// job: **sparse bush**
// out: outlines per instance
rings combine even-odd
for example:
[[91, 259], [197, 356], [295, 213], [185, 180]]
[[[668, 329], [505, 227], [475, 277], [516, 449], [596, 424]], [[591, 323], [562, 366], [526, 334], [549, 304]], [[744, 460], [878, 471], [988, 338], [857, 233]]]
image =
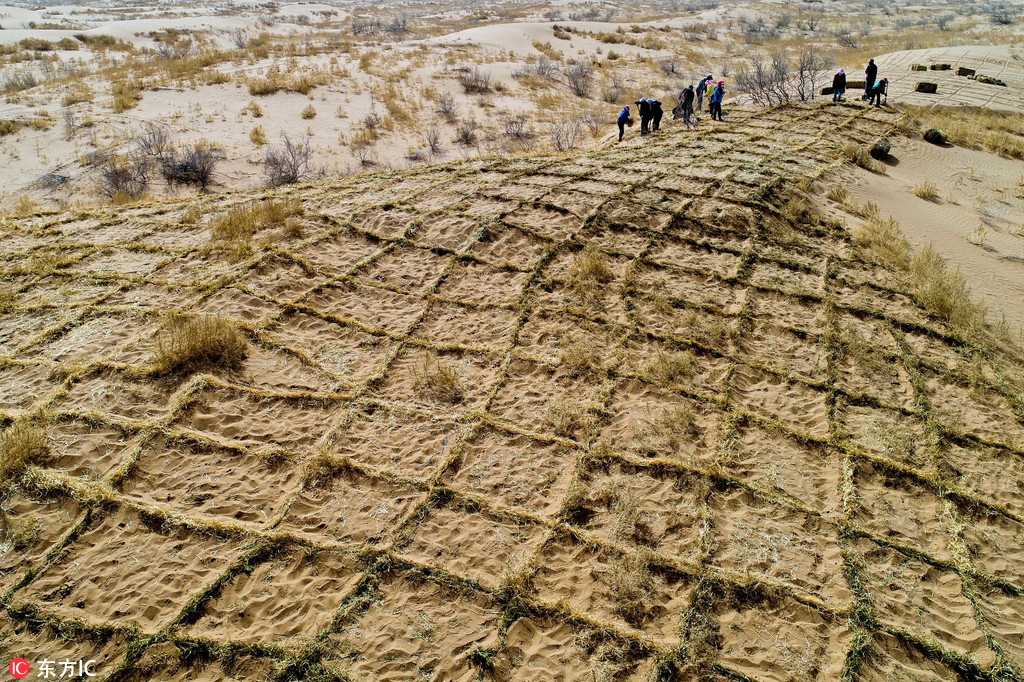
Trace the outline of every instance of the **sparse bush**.
[[157, 123], [149, 122], [142, 133], [137, 136], [135, 141], [135, 145], [139, 152], [147, 156], [158, 157], [164, 154], [168, 149], [170, 142], [170, 132], [167, 127]]
[[308, 139], [303, 142], [294, 142], [286, 136], [282, 146], [267, 150], [264, 159], [264, 172], [270, 185], [277, 186], [296, 183], [308, 174], [311, 151], [311, 147]]
[[424, 137], [432, 155], [441, 156], [444, 152], [442, 137], [443, 132], [441, 127], [437, 125], [430, 125], [424, 132]]
[[549, 136], [554, 147], [559, 151], [569, 151], [576, 148], [583, 138], [583, 127], [581, 121], [577, 118], [554, 123], [549, 125]]
[[457, 129], [457, 138], [463, 145], [470, 146], [476, 143], [478, 126], [476, 122], [470, 119], [465, 119], [458, 124]]
[[97, 187], [100, 192], [109, 198], [117, 201], [136, 200], [144, 194], [149, 184], [149, 159], [139, 155], [130, 156], [111, 156], [103, 161], [98, 174]]
[[437, 111], [438, 115], [442, 117], [449, 122], [453, 122], [458, 116], [459, 108], [452, 93], [444, 92], [439, 95]]
[[42, 453], [46, 449], [45, 438], [45, 433], [41, 427], [26, 421], [17, 421], [8, 428], [0, 437], [0, 487], [4, 487], [11, 482], [15, 480], [24, 468], [34, 457]]
[[469, 94], [490, 92], [492, 88], [491, 85], [491, 76], [477, 66], [470, 69], [467, 68], [459, 72], [458, 80], [464, 91]]
[[196, 317], [170, 316], [157, 338], [157, 344], [152, 363], [154, 373], [158, 375], [188, 373], [209, 368], [238, 369], [249, 354], [245, 338], [235, 325], [219, 315], [204, 315]]
[[593, 68], [591, 64], [587, 62], [582, 62], [568, 67], [565, 72], [568, 85], [575, 95], [579, 97], [588, 97], [593, 85]]
[[168, 184], [190, 184], [197, 185], [205, 191], [210, 181], [214, 171], [221, 158], [208, 142], [200, 141], [179, 149], [174, 149], [164, 153], [160, 159], [160, 167], [162, 175]]

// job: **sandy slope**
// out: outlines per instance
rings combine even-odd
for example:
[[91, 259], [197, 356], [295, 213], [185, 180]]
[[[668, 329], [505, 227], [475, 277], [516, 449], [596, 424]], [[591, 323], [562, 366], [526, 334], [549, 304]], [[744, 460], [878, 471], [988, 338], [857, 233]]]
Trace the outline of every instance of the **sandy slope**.
[[[582, 155], [478, 159], [278, 190], [298, 202], [297, 226], [265, 225], [240, 259], [212, 244], [208, 224], [241, 201], [268, 199], [270, 191], [4, 221], [0, 237], [5, 306], [0, 321], [0, 420], [47, 418], [47, 450], [1, 499], [18, 536], [0, 544], [0, 647], [32, 658], [91, 655], [123, 679], [264, 679], [290, 670], [299, 678], [548, 680], [836, 680], [846, 667], [863, 679], [957, 678], [1023, 670], [1024, 420], [1020, 355], [1008, 347], [961, 339], [914, 302], [899, 275], [868, 262], [846, 232], [785, 207], [785, 187], [836, 162], [843, 142], [868, 142], [888, 132], [896, 115], [853, 105], [733, 112], [728, 123], [628, 140]], [[147, 373], [167, 310], [218, 314], [243, 328], [249, 355], [238, 366], [156, 378]]]
[[[1024, 162], [1000, 157], [986, 152], [953, 147], [942, 148], [917, 140], [898, 142], [893, 154], [896, 161], [888, 165], [886, 175], [877, 175], [858, 169], [845, 182], [855, 200], [876, 202], [883, 214], [895, 216], [915, 248], [931, 242], [946, 259], [961, 269], [976, 295], [990, 306], [995, 317], [1005, 314], [1014, 327], [1024, 328], [1024, 203], [1020, 181], [1024, 174]], [[912, 190], [926, 182], [934, 183], [940, 195], [936, 200], [925, 200], [914, 195]], [[969, 239], [983, 240], [982, 244], [973, 244]]]

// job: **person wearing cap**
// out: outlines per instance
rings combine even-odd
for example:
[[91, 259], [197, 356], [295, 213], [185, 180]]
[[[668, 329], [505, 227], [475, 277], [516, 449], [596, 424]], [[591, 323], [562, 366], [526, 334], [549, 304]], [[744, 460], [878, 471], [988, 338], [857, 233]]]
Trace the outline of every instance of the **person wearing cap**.
[[719, 81], [717, 85], [713, 89], [710, 98], [710, 110], [712, 120], [722, 121], [722, 102], [725, 94], [724, 81]]
[[630, 109], [629, 105], [626, 105], [617, 118], [617, 123], [619, 131], [619, 136], [618, 141], [622, 141], [624, 134], [625, 126], [631, 124], [632, 120], [630, 116]]
[[833, 89], [833, 102], [841, 101], [842, 97], [846, 90], [846, 76], [844, 68], [840, 68], [834, 76], [832, 85]]
[[696, 90], [697, 104], [696, 109], [698, 112], [702, 110], [703, 102], [707, 89], [709, 83], [713, 81], [713, 75], [709, 73], [706, 77], [699, 81]]
[[871, 91], [869, 102], [869, 106], [873, 104], [877, 108], [881, 107], [882, 99], [883, 95], [887, 95], [887, 88], [888, 82], [887, 78], [883, 78], [875, 84]]

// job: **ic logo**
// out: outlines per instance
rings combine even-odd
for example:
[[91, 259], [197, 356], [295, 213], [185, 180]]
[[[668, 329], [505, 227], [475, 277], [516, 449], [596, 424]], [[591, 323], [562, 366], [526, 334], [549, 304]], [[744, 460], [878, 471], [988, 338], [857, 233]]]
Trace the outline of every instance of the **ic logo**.
[[9, 665], [9, 673], [15, 678], [25, 678], [29, 673], [29, 662], [22, 658], [16, 658], [11, 661]]

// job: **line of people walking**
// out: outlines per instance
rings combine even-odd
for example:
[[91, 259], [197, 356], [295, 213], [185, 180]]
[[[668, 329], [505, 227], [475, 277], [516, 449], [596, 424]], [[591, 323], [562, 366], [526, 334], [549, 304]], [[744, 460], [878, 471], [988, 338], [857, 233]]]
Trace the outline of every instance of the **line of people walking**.
[[[674, 119], [682, 118], [686, 126], [694, 125], [700, 120], [695, 115], [695, 102], [697, 112], [703, 110], [704, 99], [708, 99], [708, 110], [713, 120], [723, 121], [722, 104], [726, 93], [724, 81], [714, 82], [713, 75], [709, 74], [695, 86], [691, 84], [681, 91], [677, 104], [672, 111]], [[659, 130], [664, 113], [661, 102], [648, 97], [642, 97], [634, 103], [641, 124], [640, 131], [643, 136]], [[633, 124], [631, 107], [627, 104], [621, 111], [617, 119], [619, 131], [619, 142], [623, 139], [625, 127]]]

